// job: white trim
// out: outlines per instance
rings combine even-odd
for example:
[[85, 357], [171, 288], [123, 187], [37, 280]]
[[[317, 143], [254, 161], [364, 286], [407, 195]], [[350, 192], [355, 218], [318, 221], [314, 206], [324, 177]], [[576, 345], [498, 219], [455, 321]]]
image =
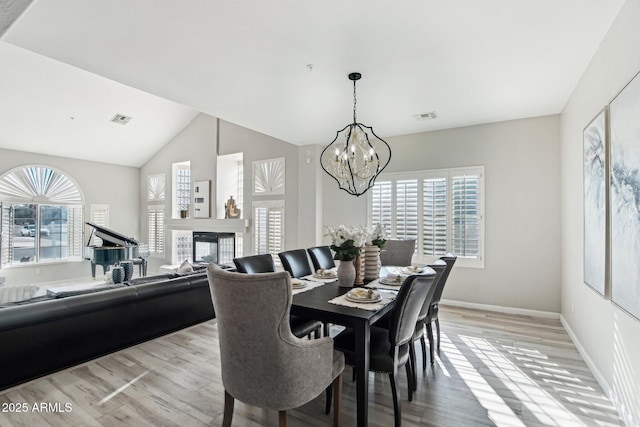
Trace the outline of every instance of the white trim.
[[560, 319], [560, 313], [527, 309], [518, 308], [483, 304], [452, 300], [446, 300], [442, 299], [441, 304], [443, 305], [489, 311], [511, 314], [523, 315], [549, 319]]
[[569, 323], [561, 313], [560, 315], [560, 319], [563, 326], [581, 356], [589, 369], [594, 376], [596, 380], [613, 404], [615, 408], [625, 425], [632, 426], [633, 425], [633, 418], [624, 409], [624, 405], [618, 398], [618, 396], [597, 367], [571, 328]]

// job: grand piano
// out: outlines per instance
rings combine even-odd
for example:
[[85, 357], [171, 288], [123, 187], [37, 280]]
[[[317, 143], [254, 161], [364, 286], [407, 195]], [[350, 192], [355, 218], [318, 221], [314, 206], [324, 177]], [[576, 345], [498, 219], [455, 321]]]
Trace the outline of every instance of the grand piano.
[[[136, 240], [104, 227], [86, 221], [86, 224], [92, 227], [92, 231], [84, 251], [84, 258], [91, 261], [91, 269], [92, 277], [95, 278], [96, 265], [102, 265], [104, 275], [110, 267], [122, 261], [131, 261], [140, 267], [140, 276], [146, 276], [146, 270], [147, 264], [146, 257], [148, 254], [147, 245], [142, 244]], [[102, 240], [102, 246], [96, 246], [90, 245], [91, 238], [94, 234]]]

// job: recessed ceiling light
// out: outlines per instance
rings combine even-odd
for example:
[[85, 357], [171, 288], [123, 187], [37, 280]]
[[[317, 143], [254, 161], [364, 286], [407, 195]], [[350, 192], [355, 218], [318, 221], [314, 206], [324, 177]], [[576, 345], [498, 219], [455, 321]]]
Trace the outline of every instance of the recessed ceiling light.
[[116, 123], [123, 125], [126, 125], [132, 118], [133, 117], [123, 115], [121, 114], [115, 114], [111, 119], [110, 121]]
[[415, 119], [418, 120], [432, 120], [437, 118], [438, 117], [436, 111], [432, 111], [430, 112], [419, 114], [414, 115]]

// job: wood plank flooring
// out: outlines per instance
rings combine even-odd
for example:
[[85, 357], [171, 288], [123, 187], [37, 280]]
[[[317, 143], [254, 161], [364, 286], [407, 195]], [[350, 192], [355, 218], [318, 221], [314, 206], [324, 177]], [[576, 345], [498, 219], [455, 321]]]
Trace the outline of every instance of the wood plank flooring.
[[[558, 320], [551, 320], [444, 306], [441, 310], [442, 339], [441, 352], [436, 364], [418, 373], [418, 390], [412, 402], [407, 402], [407, 385], [404, 370], [399, 374], [403, 427], [424, 426], [618, 426], [622, 424], [614, 408], [595, 380]], [[0, 393], [0, 426], [61, 426], [172, 426], [189, 427], [222, 425], [223, 389], [220, 377], [216, 321], [212, 320], [33, 381]], [[369, 413], [370, 427], [393, 426], [393, 409], [388, 376], [371, 373]], [[301, 407], [288, 412], [289, 427], [331, 426], [331, 417], [324, 414], [324, 395]], [[277, 426], [277, 413], [236, 402], [233, 425], [245, 427]], [[343, 380], [342, 427], [355, 426], [355, 384], [351, 382], [351, 368], [347, 367]], [[417, 344], [418, 364], [421, 364], [420, 348]]]

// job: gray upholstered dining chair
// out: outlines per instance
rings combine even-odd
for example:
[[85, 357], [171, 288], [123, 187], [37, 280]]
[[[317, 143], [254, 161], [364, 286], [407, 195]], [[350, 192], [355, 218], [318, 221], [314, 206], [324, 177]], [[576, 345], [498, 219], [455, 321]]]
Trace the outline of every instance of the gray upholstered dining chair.
[[[261, 254], [257, 255], [234, 258], [233, 261], [239, 273], [247, 273], [251, 274], [275, 272], [275, 266], [272, 254]], [[319, 338], [320, 334], [320, 330], [323, 325], [320, 321], [307, 319], [294, 315], [290, 315], [290, 326], [293, 334], [300, 338], [308, 336], [312, 333], [315, 333], [315, 338]]]
[[225, 391], [223, 426], [231, 426], [235, 398], [250, 405], [279, 411], [279, 427], [286, 427], [286, 411], [304, 405], [325, 391], [333, 388], [334, 426], [339, 425], [341, 389], [341, 375], [344, 368], [344, 356], [333, 348], [333, 339], [328, 337], [312, 340], [305, 340], [295, 337], [291, 332], [288, 320], [292, 299], [292, 291], [289, 274], [282, 272], [255, 274], [244, 274], [222, 270], [213, 263], [206, 267], [217, 321], [222, 380]]
[[412, 262], [412, 257], [415, 251], [416, 239], [410, 239], [408, 240], [387, 240], [385, 244], [385, 249], [381, 251], [380, 255], [381, 265], [384, 266], [409, 266]]

